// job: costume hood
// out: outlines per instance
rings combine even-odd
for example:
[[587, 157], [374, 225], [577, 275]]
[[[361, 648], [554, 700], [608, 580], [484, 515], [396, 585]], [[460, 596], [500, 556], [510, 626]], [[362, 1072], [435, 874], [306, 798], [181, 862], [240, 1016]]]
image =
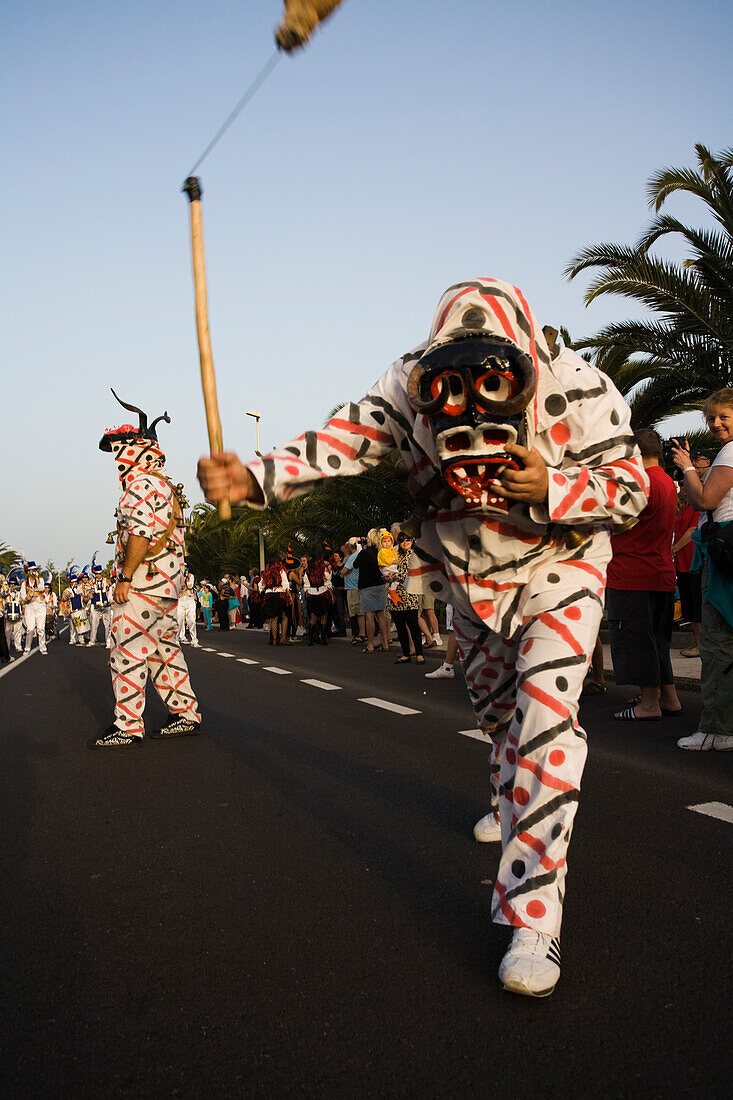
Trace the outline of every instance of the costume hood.
[[170, 419], [167, 412], [158, 417], [148, 426], [147, 414], [135, 406], [122, 401], [112, 389], [112, 392], [117, 401], [128, 411], [137, 412], [139, 419], [138, 429], [129, 424], [106, 429], [99, 444], [100, 450], [112, 452], [115, 458], [120, 483], [125, 487], [140, 474], [153, 470], [158, 473], [164, 473], [165, 456], [157, 441], [156, 425], [162, 420], [170, 424]]

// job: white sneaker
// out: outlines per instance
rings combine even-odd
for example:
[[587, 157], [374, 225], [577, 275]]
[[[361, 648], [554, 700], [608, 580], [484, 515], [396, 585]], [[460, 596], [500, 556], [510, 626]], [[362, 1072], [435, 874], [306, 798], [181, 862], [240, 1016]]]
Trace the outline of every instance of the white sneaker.
[[441, 637], [439, 633], [435, 633], [433, 636], [433, 639], [437, 646], [441, 646], [442, 645], [442, 641]]
[[688, 750], [703, 751], [717, 750], [720, 751], [728, 751], [733, 750], [733, 735], [709, 734], [699, 730], [692, 735], [679, 739], [677, 742], [678, 747]]
[[195, 641], [190, 643], [193, 648], [199, 648], [200, 646], [201, 645], [197, 642], [199, 641]]
[[543, 997], [551, 995], [560, 976], [560, 965], [561, 961], [559, 939], [530, 929], [514, 929], [512, 943], [504, 956], [499, 968], [498, 976], [504, 990], [528, 996]]
[[502, 836], [500, 822], [493, 812], [488, 814], [478, 821], [474, 827], [473, 833], [476, 840], [481, 843], [501, 842]]
[[425, 674], [425, 678], [432, 679], [453, 679], [455, 675], [453, 666], [444, 663], [432, 672]]

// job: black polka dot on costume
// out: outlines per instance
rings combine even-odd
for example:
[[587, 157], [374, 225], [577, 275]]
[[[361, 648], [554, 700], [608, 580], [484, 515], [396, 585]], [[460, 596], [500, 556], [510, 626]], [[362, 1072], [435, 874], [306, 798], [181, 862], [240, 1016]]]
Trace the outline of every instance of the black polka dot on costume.
[[484, 312], [480, 307], [472, 306], [467, 309], [461, 316], [461, 322], [464, 327], [471, 329], [482, 329], [485, 324], [485, 316]]
[[329, 455], [327, 460], [329, 465], [334, 469], [339, 469], [341, 465], [341, 459], [337, 455]]
[[564, 839], [565, 843], [569, 843], [569, 842], [571, 835], [571, 833], [569, 829], [565, 834]]
[[560, 580], [560, 576], [554, 572], [549, 574], [547, 578], [549, 583], [558, 583]]
[[371, 414], [372, 419], [377, 423], [381, 425], [385, 423], [385, 414], [380, 411], [373, 411]]
[[610, 417], [611, 424], [615, 426], [619, 425], [620, 420], [619, 416], [616, 410], [612, 410]]
[[127, 666], [130, 663], [128, 659], [123, 659], [122, 661], [123, 665]]
[[561, 834], [563, 830], [563, 824], [557, 823], [553, 826], [551, 834], [553, 839], [557, 839]]
[[568, 687], [568, 683], [567, 679], [563, 676], [558, 676], [555, 681], [557, 689], [561, 692], [565, 692]]
[[404, 451], [410, 451], [410, 445], [409, 440], [405, 437], [400, 444], [400, 449]]
[[550, 394], [545, 401], [545, 409], [548, 414], [554, 416], [559, 416], [564, 412], [567, 406], [566, 398], [559, 394]]
[[520, 878], [524, 876], [526, 870], [526, 866], [523, 860], [514, 860], [511, 867], [512, 873], [515, 878]]
[[473, 534], [468, 538], [469, 547], [474, 550], [481, 550], [481, 539], [477, 534]]
[[619, 497], [619, 503], [624, 506], [630, 500], [628, 492], [622, 492]]
[[300, 457], [301, 453], [300, 448], [293, 446], [289, 446], [284, 449], [296, 457]]
[[118, 471], [120, 472], [124, 472], [125, 469], [124, 464], [120, 464], [122, 463], [118, 464]]
[[141, 614], [143, 619], [148, 619], [150, 616], [150, 612], [146, 610], [143, 610]]
[[522, 722], [524, 717], [523, 712], [520, 708], [516, 708], [515, 713], [516, 720], [520, 723]]
[[432, 581], [429, 586], [432, 591], [437, 593], [441, 591], [442, 585], [437, 581]]

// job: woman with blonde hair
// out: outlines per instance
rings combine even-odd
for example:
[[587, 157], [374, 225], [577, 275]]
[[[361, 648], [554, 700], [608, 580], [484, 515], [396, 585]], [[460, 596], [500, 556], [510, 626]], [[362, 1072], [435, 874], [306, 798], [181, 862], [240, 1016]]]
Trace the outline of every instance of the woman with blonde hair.
[[385, 614], [386, 600], [386, 591], [385, 584], [378, 561], [380, 541], [380, 530], [372, 527], [367, 536], [367, 544], [356, 557], [353, 567], [359, 571], [359, 592], [361, 613], [365, 615], [367, 640], [366, 645], [362, 652], [371, 653], [375, 651], [374, 639], [375, 635], [375, 617], [381, 639], [381, 650], [389, 652], [389, 639]]
[[682, 470], [685, 496], [694, 509], [707, 513], [693, 537], [697, 547], [694, 565], [702, 562], [702, 620], [699, 647], [702, 660], [701, 690], [702, 710], [697, 731], [677, 742], [680, 748], [698, 751], [733, 750], [733, 677], [730, 671], [733, 666], [733, 577], [722, 570], [710, 556], [710, 523], [726, 528], [733, 522], [733, 388], [724, 388], [711, 393], [701, 408], [708, 428], [722, 446], [703, 483], [692, 460], [687, 442], [673, 441], [673, 461]]

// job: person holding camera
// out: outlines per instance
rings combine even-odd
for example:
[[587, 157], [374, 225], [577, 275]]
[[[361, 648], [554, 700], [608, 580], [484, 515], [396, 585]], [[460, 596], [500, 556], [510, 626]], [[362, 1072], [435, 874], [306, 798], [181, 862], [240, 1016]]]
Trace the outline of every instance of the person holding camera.
[[702, 660], [701, 688], [702, 708], [698, 729], [691, 735], [677, 741], [679, 748], [696, 751], [733, 750], [733, 677], [729, 674], [733, 661], [733, 574], [725, 571], [725, 562], [713, 547], [713, 540], [725, 550], [726, 534], [733, 523], [733, 388], [723, 388], [711, 394], [701, 407], [708, 429], [722, 445], [703, 483], [692, 459], [687, 441], [673, 440], [673, 461], [682, 472], [685, 493], [690, 505], [707, 515], [694, 537], [697, 549], [696, 560], [702, 557], [702, 622], [699, 646]]

